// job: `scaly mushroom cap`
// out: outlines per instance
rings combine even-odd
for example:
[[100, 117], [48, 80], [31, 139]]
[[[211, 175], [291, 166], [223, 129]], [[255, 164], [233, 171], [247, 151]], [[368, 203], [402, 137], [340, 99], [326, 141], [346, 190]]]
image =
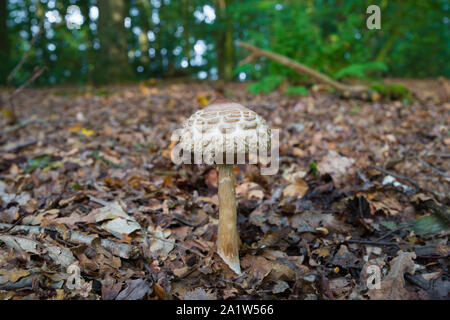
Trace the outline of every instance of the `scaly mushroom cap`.
[[[183, 149], [194, 153], [198, 152], [202, 154], [207, 161], [212, 160], [221, 153], [223, 154], [228, 153], [236, 155], [241, 154], [252, 154], [256, 155], [257, 150], [262, 151], [270, 149], [270, 130], [263, 118], [253, 111], [237, 103], [227, 100], [214, 102], [207, 107], [194, 113], [185, 123], [182, 129], [181, 138], [180, 142]], [[223, 160], [225, 163], [225, 156]]]

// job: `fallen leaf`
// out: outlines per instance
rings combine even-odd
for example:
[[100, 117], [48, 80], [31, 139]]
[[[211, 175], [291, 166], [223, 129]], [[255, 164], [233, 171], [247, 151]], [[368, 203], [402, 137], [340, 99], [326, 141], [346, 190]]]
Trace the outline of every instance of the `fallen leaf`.
[[341, 156], [334, 150], [329, 150], [327, 155], [317, 164], [317, 170], [322, 174], [328, 174], [337, 182], [341, 180], [342, 176], [346, 175], [346, 174], [350, 173], [350, 168], [352, 168], [354, 164], [354, 159]]
[[301, 198], [305, 195], [308, 190], [308, 186], [306, 182], [302, 179], [296, 179], [295, 183], [289, 185], [283, 189], [283, 197], [286, 198], [293, 198], [291, 197], [297, 198]]
[[281, 293], [289, 289], [289, 284], [286, 282], [281, 280], [277, 280], [273, 288], [272, 287], [272, 291], [274, 294]]
[[136, 231], [141, 230], [140, 226], [132, 216], [130, 216], [125, 212], [126, 208], [125, 204], [120, 200], [113, 202], [104, 207], [95, 210], [95, 222], [103, 222], [101, 227], [115, 236], [120, 239], [123, 238], [122, 234], [129, 235]]
[[143, 298], [147, 293], [151, 293], [151, 288], [145, 280], [141, 279], [137, 279], [135, 280], [127, 280], [125, 289], [120, 292], [117, 296], [115, 300], [139, 300]]
[[394, 259], [390, 263], [390, 271], [381, 282], [379, 289], [375, 288], [369, 290], [368, 293], [369, 297], [374, 300], [407, 300], [410, 298], [410, 294], [405, 288], [404, 274], [407, 272], [414, 275], [414, 259], [416, 258], [416, 254], [412, 252], [407, 252], [399, 251]]
[[215, 300], [217, 299], [215, 295], [207, 292], [202, 288], [197, 288], [193, 291], [187, 292], [184, 298], [186, 300]]

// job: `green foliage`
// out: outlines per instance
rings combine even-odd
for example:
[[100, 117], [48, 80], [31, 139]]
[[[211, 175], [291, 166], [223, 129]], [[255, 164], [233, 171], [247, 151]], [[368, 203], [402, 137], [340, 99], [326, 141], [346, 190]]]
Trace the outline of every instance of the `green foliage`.
[[258, 94], [262, 92], [267, 94], [274, 90], [275, 89], [281, 84], [284, 79], [284, 77], [276, 75], [271, 75], [265, 77], [259, 81], [250, 85], [248, 89], [251, 93]]
[[302, 86], [290, 86], [285, 90], [285, 94], [288, 95], [298, 95], [307, 96], [308, 94], [308, 90], [306, 87]]
[[373, 62], [363, 63], [359, 63], [353, 64], [338, 71], [334, 76], [334, 78], [339, 79], [346, 77], [355, 77], [363, 79], [368, 79], [368, 71], [387, 71], [388, 69], [387, 67], [383, 62]]
[[381, 94], [385, 97], [395, 100], [405, 100], [405, 103], [406, 102], [412, 99], [412, 94], [410, 90], [406, 87], [404, 85], [398, 84], [387, 84], [379, 82], [371, 85], [371, 89], [380, 93]]
[[444, 220], [439, 218], [437, 215], [427, 215], [420, 218], [411, 221], [398, 224], [391, 221], [381, 222], [381, 225], [391, 230], [394, 230], [403, 227], [407, 227], [406, 230], [413, 231], [417, 234], [423, 236], [423, 235], [436, 234], [444, 230], [448, 230], [448, 226]]
[[317, 177], [318, 173], [317, 164], [316, 162], [311, 162], [310, 165], [310, 169], [314, 177]]
[[[226, 0], [222, 1], [208, 0], [152, 1], [144, 0], [110, 0], [123, 5], [128, 26], [122, 31], [121, 23], [106, 28], [113, 34], [113, 43], [126, 42], [124, 46], [111, 46], [106, 55], [100, 43], [105, 31], [100, 24], [101, 18], [92, 18], [89, 13], [92, 7], [104, 8], [98, 0], [56, 0], [56, 6], [50, 7], [49, 1], [9, 0], [6, 6], [6, 14], [0, 21], [6, 21], [6, 28], [0, 25], [0, 38], [8, 46], [1, 46], [0, 82], [5, 82], [6, 76], [19, 62], [26, 51], [30, 55], [11, 83], [20, 86], [30, 77], [36, 66], [48, 66], [48, 71], [35, 81], [34, 85], [74, 84], [79, 85], [101, 80], [108, 81], [143, 80], [151, 78], [177, 77], [181, 76], [196, 77], [202, 72], [211, 78], [222, 74], [217, 68], [221, 65], [234, 66], [248, 54], [247, 50], [236, 47], [231, 55], [221, 53], [223, 34], [231, 34], [233, 39], [246, 41], [301, 62], [306, 65], [339, 79], [344, 77], [371, 78], [378, 75], [402, 77], [423, 77], [450, 76], [448, 58], [450, 50], [449, 6], [447, 0], [378, 1], [382, 14], [382, 30], [368, 30], [366, 26], [366, 8], [374, 2], [370, 0], [353, 1], [321, 0], [296, 1], [288, 0]], [[245, 73], [247, 80], [263, 81], [250, 87], [254, 92], [267, 92], [278, 85], [272, 76], [280, 76], [292, 83], [304, 83], [309, 78], [268, 59], [260, 58], [249, 64], [236, 67], [234, 74]], [[81, 28], [69, 30], [65, 23], [50, 23], [48, 14], [56, 10], [60, 18], [64, 19], [68, 5], [78, 5], [84, 18]], [[41, 22], [46, 22], [45, 31], [31, 48], [30, 42]], [[204, 19], [205, 6], [214, 9], [214, 20]], [[125, 65], [109, 61], [113, 55], [124, 57]], [[389, 88], [395, 96], [405, 95]], [[201, 57], [197, 57], [199, 47], [203, 47]], [[220, 3], [225, 4], [225, 9], [220, 9]]]
[[43, 169], [49, 165], [51, 161], [51, 156], [48, 154], [44, 154], [37, 156], [29, 160], [25, 169], [25, 172], [30, 173], [39, 168]]
[[438, 217], [435, 215], [428, 215], [430, 216], [425, 216], [415, 220], [411, 222], [411, 225], [410, 230], [413, 230], [416, 234], [421, 235], [429, 234], [434, 233], [434, 234], [444, 230], [448, 230], [448, 225]]

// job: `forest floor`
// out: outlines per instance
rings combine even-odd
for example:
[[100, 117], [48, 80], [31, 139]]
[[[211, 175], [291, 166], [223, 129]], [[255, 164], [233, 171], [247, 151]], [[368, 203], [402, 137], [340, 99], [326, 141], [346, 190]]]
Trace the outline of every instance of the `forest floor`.
[[[0, 299], [416, 299], [449, 299], [449, 246], [448, 242], [450, 165], [449, 97], [436, 82], [412, 81], [423, 97], [411, 103], [347, 101], [329, 93], [311, 92], [309, 96], [285, 96], [280, 90], [264, 96], [247, 93], [246, 84], [192, 83], [166, 83], [150, 82], [135, 86], [33, 89], [23, 90], [13, 101], [23, 126], [10, 127], [0, 123]], [[272, 128], [280, 128], [280, 171], [274, 176], [261, 176], [257, 165], [238, 165], [235, 169], [242, 275], [238, 276], [228, 269], [215, 252], [218, 218], [217, 173], [211, 166], [176, 166], [170, 159], [171, 134], [195, 111], [223, 94], [259, 113]]]

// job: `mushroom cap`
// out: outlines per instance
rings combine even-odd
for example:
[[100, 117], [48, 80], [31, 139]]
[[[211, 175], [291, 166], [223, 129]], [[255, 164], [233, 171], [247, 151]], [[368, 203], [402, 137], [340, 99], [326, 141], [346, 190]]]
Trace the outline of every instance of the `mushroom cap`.
[[185, 122], [181, 131], [180, 143], [183, 150], [194, 153], [198, 152], [202, 154], [207, 163], [212, 162], [222, 153], [223, 157], [223, 163], [230, 160], [224, 156], [228, 153], [233, 155], [234, 163], [236, 163], [236, 155], [255, 155], [259, 151], [266, 151], [270, 149], [270, 130], [263, 118], [253, 111], [238, 103], [228, 100], [219, 100], [214, 102], [205, 108], [196, 112]]

